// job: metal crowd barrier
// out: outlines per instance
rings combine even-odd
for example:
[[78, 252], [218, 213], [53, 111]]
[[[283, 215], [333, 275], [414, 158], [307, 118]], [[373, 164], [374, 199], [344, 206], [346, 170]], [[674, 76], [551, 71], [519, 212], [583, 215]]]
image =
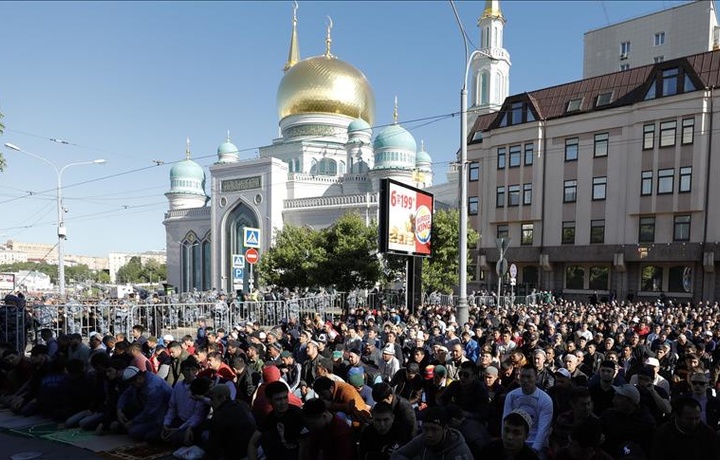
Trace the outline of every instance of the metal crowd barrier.
[[23, 307], [0, 305], [0, 341], [8, 343], [16, 352], [24, 351], [24, 346], [27, 340], [26, 334], [28, 318]]

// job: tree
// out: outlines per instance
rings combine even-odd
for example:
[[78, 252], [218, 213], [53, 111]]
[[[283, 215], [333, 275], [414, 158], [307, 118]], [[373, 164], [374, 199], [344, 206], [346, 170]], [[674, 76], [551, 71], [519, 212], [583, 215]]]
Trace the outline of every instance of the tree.
[[302, 227], [287, 225], [281, 230], [275, 233], [275, 245], [264, 253], [257, 266], [257, 270], [262, 283], [290, 288], [299, 287], [309, 287], [317, 284], [317, 277], [318, 271], [326, 256], [320, 233], [308, 227]]
[[116, 280], [120, 283], [132, 283], [141, 281], [141, 274], [143, 269], [142, 264], [140, 257], [134, 256], [124, 265], [118, 270], [116, 276]]
[[356, 213], [348, 213], [338, 220], [334, 225], [323, 231], [324, 244], [327, 256], [320, 273], [323, 278], [321, 284], [328, 286], [333, 285], [340, 291], [348, 292], [356, 288], [365, 288], [372, 287], [382, 276], [382, 266], [378, 255], [378, 234], [377, 225], [366, 226], [360, 215]]
[[[433, 230], [431, 241], [433, 252], [432, 257], [423, 260], [422, 286], [425, 292], [437, 290], [441, 292], [452, 292], [454, 286], [458, 285], [459, 259], [459, 212], [456, 208], [449, 210], [436, 210], [433, 217]], [[478, 233], [468, 224], [467, 241], [469, 247], [475, 247], [479, 238]], [[470, 251], [468, 251], [468, 263], [470, 263]]]

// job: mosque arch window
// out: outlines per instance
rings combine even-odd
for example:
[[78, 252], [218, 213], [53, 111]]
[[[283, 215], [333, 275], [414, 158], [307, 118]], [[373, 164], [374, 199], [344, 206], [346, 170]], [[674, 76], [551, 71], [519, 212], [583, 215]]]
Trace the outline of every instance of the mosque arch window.
[[337, 174], [337, 163], [333, 160], [329, 158], [322, 158], [317, 164], [317, 175], [331, 175], [333, 176]]
[[480, 104], [487, 104], [489, 101], [489, 82], [490, 76], [487, 71], [482, 71], [480, 75], [480, 96], [479, 100]]
[[345, 174], [346, 172], [346, 165], [344, 161], [339, 161], [338, 166], [338, 174]]
[[224, 281], [226, 284], [225, 288], [229, 291], [235, 291], [237, 284], [242, 285], [236, 289], [246, 290], [250, 282], [249, 270], [245, 270], [243, 274], [243, 278], [239, 280], [235, 280], [233, 275], [232, 254], [244, 254], [247, 248], [244, 245], [244, 227], [250, 227], [255, 228], [259, 227], [259, 220], [252, 209], [241, 201], [233, 210], [228, 213], [224, 226], [222, 246], [224, 249], [224, 253], [225, 266], [223, 271], [225, 275]]
[[211, 286], [210, 238], [208, 234], [204, 239], [200, 240], [192, 230], [186, 236], [180, 243], [180, 254], [182, 271], [181, 286], [183, 292], [188, 292], [195, 289], [200, 290], [209, 290]]

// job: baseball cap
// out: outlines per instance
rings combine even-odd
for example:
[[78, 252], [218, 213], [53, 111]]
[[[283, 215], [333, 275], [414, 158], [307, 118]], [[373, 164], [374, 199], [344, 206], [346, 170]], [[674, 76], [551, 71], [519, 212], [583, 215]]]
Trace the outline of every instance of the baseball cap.
[[488, 366], [485, 370], [485, 374], [489, 375], [498, 376], [499, 374], [499, 373], [498, 369], [494, 366]]
[[567, 369], [563, 368], [559, 368], [555, 373], [555, 375], [559, 375], [568, 378], [572, 378], [572, 376], [570, 372]]
[[123, 371], [122, 376], [123, 381], [129, 381], [133, 379], [141, 372], [139, 368], [135, 366], [129, 366]]
[[382, 351], [383, 354], [395, 355], [395, 349], [394, 345], [390, 344], [389, 344], [385, 346]]
[[659, 367], [660, 365], [658, 358], [650, 357], [646, 359], [645, 364], [651, 366], [655, 367]]
[[282, 352], [281, 351], [280, 357], [283, 358], [288, 358], [292, 356], [292, 353], [290, 351], [286, 350]]
[[434, 369], [434, 375], [443, 376], [447, 376], [447, 370], [445, 366], [441, 365], [437, 365]]
[[431, 423], [436, 424], [442, 426], [446, 426], [448, 421], [447, 415], [445, 409], [439, 406], [432, 406], [424, 410], [422, 414], [422, 420], [424, 424]]
[[634, 385], [630, 384], [626, 384], [618, 386], [612, 386], [617, 395], [623, 396], [628, 398], [632, 400], [636, 404], [640, 404], [640, 394], [638, 390]]
[[424, 377], [427, 381], [428, 380], [432, 379], [434, 375], [434, 371], [435, 367], [434, 365], [428, 365], [425, 369], [424, 373]]

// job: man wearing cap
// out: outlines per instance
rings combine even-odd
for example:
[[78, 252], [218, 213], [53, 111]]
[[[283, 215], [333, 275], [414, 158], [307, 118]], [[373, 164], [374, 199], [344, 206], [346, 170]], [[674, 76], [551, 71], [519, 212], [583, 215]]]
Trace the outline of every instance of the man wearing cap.
[[553, 419], [553, 401], [547, 393], [537, 387], [537, 371], [533, 365], [527, 364], [520, 369], [519, 374], [520, 388], [511, 391], [507, 394], [504, 405], [503, 418], [513, 411], [520, 409], [531, 415], [532, 420], [527, 442], [533, 450], [541, 454], [547, 446]]
[[424, 383], [422, 377], [419, 372], [419, 367], [417, 362], [410, 362], [406, 367], [397, 372], [389, 384], [394, 388], [396, 393], [406, 399], [412, 404], [414, 405], [419, 403], [422, 394]]
[[134, 440], [151, 442], [159, 440], [164, 416], [167, 410], [172, 391], [170, 386], [163, 379], [148, 371], [142, 371], [134, 366], [129, 366], [122, 372], [122, 378], [129, 386], [121, 395], [117, 404], [117, 418], [120, 423]]
[[334, 365], [332, 360], [324, 357], [322, 357], [317, 360], [316, 369], [316, 373], [317, 377], [327, 377], [334, 381], [339, 382], [345, 382], [342, 378], [334, 373]]
[[306, 345], [305, 352], [306, 350], [306, 359], [302, 365], [302, 372], [301, 377], [309, 386], [313, 386], [313, 382], [317, 377], [316, 369], [317, 363], [321, 356], [319, 353], [319, 344], [315, 340], [311, 340]]
[[668, 394], [661, 388], [653, 384], [654, 371], [651, 366], [645, 365], [633, 376], [637, 382], [636, 386], [640, 392], [641, 398], [641, 405], [645, 406], [650, 412], [658, 425], [665, 420], [665, 417], [670, 415], [671, 407]]
[[442, 393], [452, 381], [447, 375], [447, 369], [442, 365], [430, 365], [426, 367], [426, 382], [424, 392], [425, 399], [424, 401], [428, 408], [439, 404], [439, 397], [440, 397]]
[[629, 442], [634, 442], [641, 446], [645, 452], [649, 452], [653, 433], [656, 424], [646, 407], [640, 405], [640, 393], [634, 385], [625, 384], [614, 387], [615, 393], [613, 400], [613, 407], [608, 409], [601, 414], [601, 422], [606, 439], [604, 446], [605, 450], [612, 456], [618, 456], [622, 451], [623, 445]]
[[236, 458], [243, 458], [248, 449], [250, 439], [255, 431], [256, 425], [255, 421], [245, 405], [231, 398], [230, 389], [224, 385], [217, 385], [210, 390], [210, 397], [213, 410], [213, 414], [209, 422], [209, 439], [205, 449], [204, 460], [212, 460]]
[[294, 392], [297, 388], [301, 379], [302, 367], [299, 363], [296, 362], [291, 352], [286, 350], [280, 354], [281, 365], [279, 367], [282, 373], [281, 378], [287, 383], [290, 388], [290, 392]]
[[482, 422], [486, 422], [489, 414], [489, 396], [486, 388], [482, 381], [478, 378], [478, 371], [474, 363], [467, 361], [461, 364], [458, 374], [458, 380], [453, 380], [438, 398], [441, 405], [446, 406], [453, 404], [458, 405], [465, 413], [466, 417]]
[[617, 363], [611, 360], [603, 360], [597, 373], [599, 378], [590, 385], [589, 389], [593, 403], [593, 410], [595, 415], [599, 416], [607, 409], [613, 407], [613, 400], [615, 395], [614, 384], [617, 375], [618, 369]]
[[[645, 360], [645, 366], [648, 367], [652, 370], [653, 377], [652, 384], [661, 388], [668, 395], [670, 395], [670, 385], [668, 381], [663, 377], [659, 374], [660, 366], [660, 361], [656, 358], [650, 357]], [[631, 377], [629, 383], [634, 384], [638, 384], [638, 378], [637, 374]]]
[[701, 420], [708, 425], [714, 430], [720, 430], [720, 399], [712, 395], [709, 386], [709, 377], [703, 372], [691, 372], [688, 376], [688, 380], [690, 387], [689, 395], [699, 402], [701, 406]]
[[389, 343], [385, 345], [382, 351], [382, 357], [379, 364], [379, 374], [384, 382], [390, 382], [400, 368], [399, 360], [395, 356], [396, 351], [394, 344]]
[[396, 460], [425, 459], [423, 460], [448, 459], [469, 460], [473, 458], [472, 454], [460, 432], [448, 426], [449, 419], [444, 408], [440, 407], [430, 407], [421, 414], [423, 425], [423, 432], [415, 437], [409, 442], [394, 452], [390, 458]]

